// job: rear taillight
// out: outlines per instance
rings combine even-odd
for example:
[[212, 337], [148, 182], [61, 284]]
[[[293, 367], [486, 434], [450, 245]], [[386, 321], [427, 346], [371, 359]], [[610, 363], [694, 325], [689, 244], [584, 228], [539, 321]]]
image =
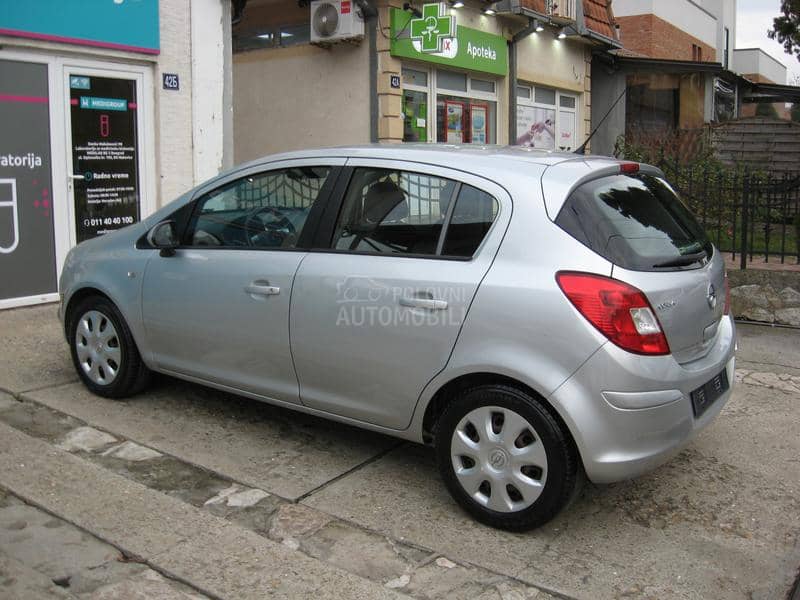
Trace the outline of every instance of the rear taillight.
[[725, 274], [724, 279], [724, 285], [725, 297], [723, 313], [724, 315], [728, 315], [730, 311], [730, 296], [731, 298], [729, 280], [726, 272]]
[[660, 324], [647, 299], [641, 291], [623, 282], [599, 275], [576, 272], [559, 272], [556, 276], [557, 283], [570, 301], [585, 318], [614, 344], [630, 352], [648, 355], [664, 355], [670, 353], [669, 346]]

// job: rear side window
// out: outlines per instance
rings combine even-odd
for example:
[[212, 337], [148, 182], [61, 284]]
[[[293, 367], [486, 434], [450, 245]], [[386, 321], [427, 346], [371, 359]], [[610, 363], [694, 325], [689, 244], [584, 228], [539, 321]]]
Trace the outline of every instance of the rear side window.
[[613, 263], [623, 268], [641, 271], [656, 271], [700, 266], [711, 256], [712, 248], [701, 226], [664, 179], [643, 173], [634, 175], [618, 175], [600, 178], [581, 185], [570, 195], [556, 218], [556, 223], [576, 239]]
[[333, 245], [335, 249], [359, 253], [444, 256], [469, 258], [476, 252], [497, 214], [499, 205], [493, 197], [471, 186], [448, 179], [426, 174], [388, 169], [358, 168], [354, 173], [347, 191], [334, 234]]

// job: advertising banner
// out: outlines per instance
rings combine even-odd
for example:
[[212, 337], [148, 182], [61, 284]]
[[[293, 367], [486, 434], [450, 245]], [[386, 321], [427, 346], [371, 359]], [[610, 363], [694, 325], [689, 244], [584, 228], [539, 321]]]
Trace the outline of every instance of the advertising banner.
[[517, 105], [517, 136], [516, 145], [531, 147], [541, 149], [554, 150], [556, 141], [555, 128], [555, 109], [541, 108], [523, 105]]
[[15, 1], [7, 0], [0, 3], [0, 34], [5, 35], [152, 54], [159, 54], [159, 23], [158, 0], [75, 0], [68, 2], [61, 0], [37, 0]]
[[51, 175], [48, 78], [47, 65], [0, 60], [0, 300], [57, 292]]
[[140, 197], [138, 170], [139, 155], [137, 133], [137, 98], [136, 81], [133, 80], [70, 74], [70, 114], [72, 138], [72, 154], [76, 231], [77, 243], [126, 226], [139, 221]]
[[472, 143], [482, 144], [486, 144], [488, 137], [487, 133], [488, 123], [488, 105], [471, 104], [471, 139]]
[[421, 18], [416, 18], [409, 12], [399, 9], [391, 8], [391, 31], [390, 51], [393, 56], [409, 58], [435, 63], [442, 65], [501, 75], [508, 74], [508, 52], [505, 37], [458, 25], [456, 16], [451, 14], [445, 3], [423, 4]]
[[464, 129], [463, 124], [464, 108], [464, 104], [460, 102], [445, 101], [446, 125], [446, 142], [459, 144], [464, 142]]

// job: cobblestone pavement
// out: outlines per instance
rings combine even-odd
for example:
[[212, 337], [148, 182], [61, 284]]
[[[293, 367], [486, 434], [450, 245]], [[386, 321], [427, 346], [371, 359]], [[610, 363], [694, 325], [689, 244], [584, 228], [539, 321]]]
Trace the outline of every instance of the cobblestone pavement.
[[800, 564], [800, 375], [800, 331], [741, 326], [736, 391], [717, 421], [668, 464], [639, 480], [607, 486], [586, 486], [581, 497], [550, 524], [528, 534], [509, 534], [478, 525], [454, 506], [437, 476], [432, 450], [163, 377], [145, 393], [122, 403], [91, 396], [75, 379], [52, 305], [0, 313], [0, 459], [0, 598], [260, 598], [269, 597], [372, 598], [378, 597], [515, 599], [532, 598], [788, 598]]

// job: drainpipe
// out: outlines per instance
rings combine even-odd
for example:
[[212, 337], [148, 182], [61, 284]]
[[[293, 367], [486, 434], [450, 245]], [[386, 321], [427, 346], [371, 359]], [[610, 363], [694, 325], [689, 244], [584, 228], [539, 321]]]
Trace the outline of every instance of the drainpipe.
[[367, 32], [369, 48], [369, 102], [370, 124], [370, 143], [377, 143], [379, 138], [378, 131], [379, 116], [378, 93], [378, 80], [377, 76], [378, 66], [377, 32], [378, 24], [378, 11], [373, 2], [371, 3], [367, 0], [354, 0], [360, 11], [367, 25]]
[[377, 81], [378, 60], [377, 41], [377, 19], [370, 19], [368, 28], [369, 46], [369, 89], [370, 129], [370, 141], [374, 143], [378, 142], [378, 125], [379, 117]]
[[517, 43], [535, 32], [535, 28], [536, 24], [534, 20], [529, 18], [527, 27], [513, 35], [511, 40], [508, 42], [509, 62], [509, 145], [513, 145], [517, 138], [516, 125], [517, 102], [516, 91], [518, 78], [517, 73], [518, 67], [517, 62]]

